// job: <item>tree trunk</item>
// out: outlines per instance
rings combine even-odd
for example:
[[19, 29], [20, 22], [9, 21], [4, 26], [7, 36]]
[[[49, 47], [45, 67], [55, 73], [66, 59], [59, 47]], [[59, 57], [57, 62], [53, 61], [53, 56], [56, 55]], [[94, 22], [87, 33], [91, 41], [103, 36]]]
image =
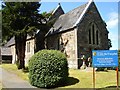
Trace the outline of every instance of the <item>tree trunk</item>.
[[15, 45], [17, 57], [17, 64], [16, 62], [18, 69], [25, 69], [25, 59], [24, 61], [25, 55], [25, 50], [26, 42], [27, 34], [25, 33], [23, 34], [22, 34], [15, 36]]
[[42, 31], [41, 31], [35, 35], [35, 53], [39, 51], [40, 50], [45, 49], [45, 35], [46, 33]]

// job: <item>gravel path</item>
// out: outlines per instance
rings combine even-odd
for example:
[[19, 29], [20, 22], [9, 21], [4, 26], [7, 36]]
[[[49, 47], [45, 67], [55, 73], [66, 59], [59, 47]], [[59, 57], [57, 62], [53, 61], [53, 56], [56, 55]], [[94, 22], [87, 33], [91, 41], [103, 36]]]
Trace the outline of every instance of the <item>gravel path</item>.
[[7, 71], [4, 69], [3, 70], [0, 66], [0, 81], [2, 82], [3, 86], [3, 88], [36, 88], [32, 86], [31, 86], [28, 81], [23, 80], [16, 75]]

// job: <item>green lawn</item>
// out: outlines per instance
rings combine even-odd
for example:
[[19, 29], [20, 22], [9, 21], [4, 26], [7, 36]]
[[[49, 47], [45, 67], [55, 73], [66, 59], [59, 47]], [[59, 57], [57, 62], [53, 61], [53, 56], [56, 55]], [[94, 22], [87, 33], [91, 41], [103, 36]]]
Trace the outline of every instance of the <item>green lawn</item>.
[[[92, 75], [93, 73], [90, 71], [86, 71], [78, 70], [70, 69], [69, 72], [68, 84], [64, 85], [66, 86], [61, 86], [61, 88], [91, 88], [93, 87], [92, 80], [93, 82]], [[99, 88], [107, 88], [111, 87], [112, 88], [113, 86], [113, 89], [116, 85], [116, 71], [112, 70], [107, 71], [109, 72], [102, 72], [104, 71], [96, 72], [95, 76], [96, 74], [96, 86], [94, 87]], [[21, 70], [17, 70], [17, 69], [16, 65], [10, 64], [3, 64], [2, 67], [9, 71], [14, 73], [17, 74], [17, 75], [25, 80], [28, 80], [28, 73], [21, 72], [23, 71]], [[120, 71], [119, 73], [119, 78], [120, 76]], [[120, 77], [119, 80], [120, 82]]]
[[[2, 84], [0, 80], [0, 90], [2, 89]], [[1, 63], [0, 66], [1, 68]]]
[[[63, 87], [65, 88], [92, 88], [93, 86], [92, 82], [93, 84], [93, 73], [88, 71], [83, 71], [70, 69], [69, 71], [70, 75], [70, 77], [74, 77], [77, 82], [76, 83], [76, 84]], [[94, 87], [98, 88], [111, 87], [117, 86], [116, 85], [116, 72], [114, 70], [110, 70], [107, 72], [97, 72], [95, 73], [96, 77], [96, 86]], [[119, 78], [120, 76], [120, 71], [119, 73]], [[80, 82], [77, 81], [78, 79], [79, 81]], [[120, 82], [120, 79], [119, 80]]]
[[0, 90], [2, 89], [2, 83], [0, 81]]

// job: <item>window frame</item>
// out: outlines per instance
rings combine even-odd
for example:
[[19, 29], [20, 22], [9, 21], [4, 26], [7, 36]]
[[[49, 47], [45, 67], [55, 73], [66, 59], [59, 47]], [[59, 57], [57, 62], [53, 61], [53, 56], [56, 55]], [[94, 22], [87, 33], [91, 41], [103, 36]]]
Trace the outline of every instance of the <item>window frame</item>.
[[27, 42], [27, 53], [30, 53], [30, 42], [31, 41]]

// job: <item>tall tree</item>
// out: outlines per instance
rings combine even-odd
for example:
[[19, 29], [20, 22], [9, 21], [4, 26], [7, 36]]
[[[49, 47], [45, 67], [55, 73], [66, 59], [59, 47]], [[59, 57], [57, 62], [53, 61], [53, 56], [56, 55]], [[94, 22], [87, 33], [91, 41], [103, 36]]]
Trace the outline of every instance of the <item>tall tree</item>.
[[111, 39], [108, 39], [108, 48], [109, 50], [112, 46], [112, 44]]
[[45, 36], [53, 24], [55, 22], [51, 22], [49, 18], [53, 15], [51, 13], [43, 12], [42, 15], [44, 18], [45, 23], [44, 21], [44, 23], [46, 24], [42, 25], [41, 29], [38, 31], [39, 32], [35, 34], [35, 51], [33, 52], [38, 52], [40, 50], [45, 49]]
[[39, 2], [4, 2], [2, 12], [2, 19], [3, 23], [2, 21], [3, 38], [4, 40], [7, 39], [12, 36], [15, 36], [15, 45], [17, 57], [18, 63], [18, 69], [22, 69], [23, 68], [24, 70], [25, 66], [25, 60], [24, 62], [25, 54], [25, 50], [27, 34], [32, 32], [36, 30], [38, 28], [42, 28], [43, 25], [44, 27], [43, 21], [44, 23], [44, 19], [42, 15], [40, 14], [38, 14], [38, 9], [40, 6]]

